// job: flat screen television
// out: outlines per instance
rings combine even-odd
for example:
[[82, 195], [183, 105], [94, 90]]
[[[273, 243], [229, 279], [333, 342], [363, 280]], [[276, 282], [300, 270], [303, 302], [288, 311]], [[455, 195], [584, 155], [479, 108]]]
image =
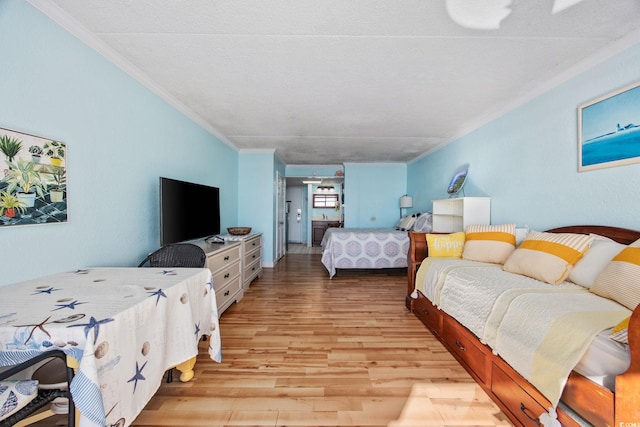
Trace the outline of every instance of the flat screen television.
[[162, 246], [174, 243], [208, 237], [220, 234], [220, 211], [219, 188], [162, 177], [160, 177], [160, 241]]

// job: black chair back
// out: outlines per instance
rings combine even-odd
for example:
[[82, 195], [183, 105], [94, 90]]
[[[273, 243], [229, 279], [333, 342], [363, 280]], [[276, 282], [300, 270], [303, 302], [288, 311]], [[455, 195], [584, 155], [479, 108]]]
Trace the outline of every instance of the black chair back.
[[150, 267], [174, 267], [197, 268], [205, 267], [206, 261], [206, 255], [204, 251], [201, 247], [194, 244], [186, 243], [169, 244], [161, 248], [150, 254], [140, 263], [138, 267], [142, 267], [148, 262]]

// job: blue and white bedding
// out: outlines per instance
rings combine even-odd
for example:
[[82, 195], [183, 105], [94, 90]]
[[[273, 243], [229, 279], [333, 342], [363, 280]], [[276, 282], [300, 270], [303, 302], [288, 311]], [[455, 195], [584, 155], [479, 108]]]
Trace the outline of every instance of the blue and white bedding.
[[361, 229], [329, 228], [325, 233], [322, 243], [322, 263], [327, 268], [331, 279], [336, 273], [336, 269], [368, 269], [407, 268], [407, 255], [409, 248], [409, 240], [407, 231], [391, 229]]

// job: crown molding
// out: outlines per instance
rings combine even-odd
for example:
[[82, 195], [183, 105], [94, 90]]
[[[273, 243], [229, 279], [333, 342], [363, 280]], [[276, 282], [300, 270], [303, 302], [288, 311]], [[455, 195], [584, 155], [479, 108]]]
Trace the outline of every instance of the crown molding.
[[277, 150], [270, 148], [266, 149], [239, 149], [239, 153], [244, 154], [274, 154]]
[[59, 7], [49, 0], [27, 0], [27, 2], [57, 24], [132, 78], [184, 115], [206, 130], [222, 142], [238, 152], [238, 147], [230, 141], [226, 137], [203, 118], [165, 90], [137, 67], [123, 57]]

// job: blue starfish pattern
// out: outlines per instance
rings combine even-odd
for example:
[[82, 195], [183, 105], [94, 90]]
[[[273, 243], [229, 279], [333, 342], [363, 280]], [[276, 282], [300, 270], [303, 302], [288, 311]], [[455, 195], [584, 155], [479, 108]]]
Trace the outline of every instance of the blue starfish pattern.
[[200, 333], [199, 321], [196, 325], [195, 323], [195, 334], [197, 338], [199, 331]]
[[214, 284], [212, 279], [207, 282], [207, 286], [208, 284], [210, 289], [212, 292], [214, 289]]
[[85, 302], [79, 302], [76, 300], [74, 300], [74, 301], [67, 304], [56, 304], [57, 307], [59, 307], [52, 310], [53, 311], [59, 310], [64, 308], [75, 309], [76, 307], [76, 305], [85, 304]]
[[90, 330], [94, 330], [94, 343], [97, 342], [98, 337], [99, 333], [100, 325], [114, 321], [114, 319], [110, 318], [106, 318], [102, 320], [96, 320], [92, 315], [89, 322], [85, 324], [80, 324], [70, 325], [66, 327], [77, 327], [81, 326], [84, 327], [85, 338], [87, 337]]
[[86, 274], [90, 271], [87, 269], [79, 269], [75, 271], [74, 274]]
[[133, 392], [134, 394], [137, 386], [137, 382], [140, 380], [146, 380], [146, 378], [142, 375], [142, 371], [145, 367], [148, 362], [148, 361], [143, 364], [140, 368], [137, 361], [136, 362], [136, 372], [134, 376], [126, 382], [128, 382], [128, 383], [133, 381], [134, 383], [134, 388]]
[[163, 289], [159, 289], [155, 291], [149, 291], [150, 296], [154, 296], [155, 295], [157, 297], [156, 302], [156, 307], [161, 297], [167, 298], [166, 294], [161, 290]]
[[54, 291], [57, 291], [61, 289], [55, 289], [54, 287], [50, 287], [47, 289], [36, 289], [35, 293], [32, 295], [47, 293], [45, 294], [50, 294]]
[[164, 270], [163, 269], [162, 274], [166, 276], [167, 275], [177, 275], [177, 272], [174, 270]]

